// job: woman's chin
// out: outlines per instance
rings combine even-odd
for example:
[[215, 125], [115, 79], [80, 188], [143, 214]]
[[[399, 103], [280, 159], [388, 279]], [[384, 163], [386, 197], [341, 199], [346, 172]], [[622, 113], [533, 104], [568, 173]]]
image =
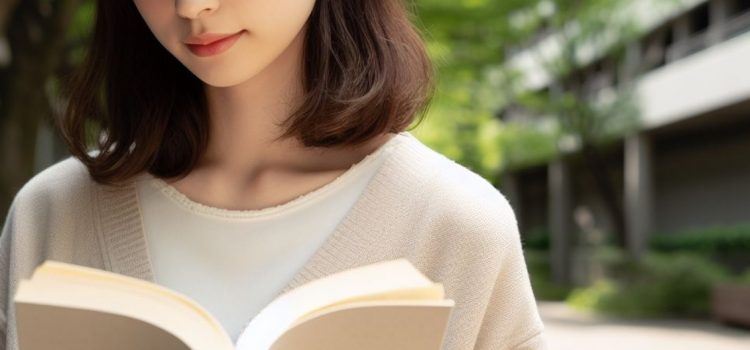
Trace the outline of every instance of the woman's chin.
[[209, 72], [199, 72], [193, 71], [193, 74], [206, 84], [213, 87], [229, 87], [238, 85], [252, 78], [256, 73], [244, 71], [241, 72], [237, 69], [222, 69], [220, 70], [216, 70]]

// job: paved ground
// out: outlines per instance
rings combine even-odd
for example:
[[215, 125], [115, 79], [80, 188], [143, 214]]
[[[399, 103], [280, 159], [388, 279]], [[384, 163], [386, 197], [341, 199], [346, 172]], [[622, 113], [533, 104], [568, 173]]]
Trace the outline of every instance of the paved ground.
[[548, 339], [552, 350], [578, 350], [599, 349], [612, 350], [631, 349], [644, 350], [648, 349], [671, 350], [750, 350], [750, 331], [724, 326], [715, 322], [688, 320], [659, 320], [637, 321], [607, 319], [579, 312], [557, 302], [538, 302], [539, 308], [545, 324]]

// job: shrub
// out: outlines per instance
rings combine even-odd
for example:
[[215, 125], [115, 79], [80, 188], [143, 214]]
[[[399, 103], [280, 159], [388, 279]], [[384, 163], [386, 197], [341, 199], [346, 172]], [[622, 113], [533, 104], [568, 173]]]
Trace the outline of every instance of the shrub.
[[566, 299], [570, 291], [569, 287], [563, 286], [553, 282], [551, 277], [549, 252], [541, 250], [525, 249], [524, 253], [531, 283], [536, 299], [541, 300], [550, 300], [561, 301]]
[[696, 229], [692, 229], [679, 232], [665, 233], [652, 235], [650, 242], [652, 249], [663, 252], [682, 251], [690, 251], [709, 254], [736, 253], [741, 253], [748, 254], [750, 251], [750, 225], [739, 225], [735, 226], [715, 227]]
[[549, 250], [550, 246], [550, 233], [546, 229], [541, 227], [537, 227], [529, 230], [527, 234], [523, 236], [522, 241], [524, 249], [537, 250], [541, 250], [545, 251]]
[[604, 277], [594, 283], [590, 286], [573, 290], [567, 300], [573, 306], [577, 308], [591, 310], [615, 316], [628, 317], [659, 317], [663, 316], [686, 317], [708, 317], [710, 310], [711, 287], [715, 284], [729, 279], [729, 273], [723, 268], [707, 259], [704, 255], [683, 252], [675, 253], [647, 253], [640, 262], [635, 261], [622, 252], [615, 249], [606, 249], [597, 257], [603, 265]]
[[750, 269], [747, 269], [746, 271], [737, 278], [737, 282], [740, 284], [746, 285], [750, 285]]

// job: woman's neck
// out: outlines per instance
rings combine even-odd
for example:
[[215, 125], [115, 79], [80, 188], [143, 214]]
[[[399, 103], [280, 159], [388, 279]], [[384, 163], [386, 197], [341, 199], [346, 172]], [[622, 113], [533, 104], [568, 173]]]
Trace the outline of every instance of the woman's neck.
[[[355, 148], [306, 148], [293, 137], [273, 142], [283, 131], [278, 125], [291, 113], [302, 97], [300, 73], [303, 34], [299, 35], [279, 57], [251, 79], [240, 84], [228, 87], [205, 86], [209, 106], [210, 122], [209, 144], [206, 152], [197, 165], [185, 178], [169, 182], [195, 200], [221, 207], [260, 207], [274, 203], [281, 203], [329, 182], [389, 140], [395, 134], [384, 134]], [[268, 193], [262, 201], [248, 194]]]
[[283, 132], [278, 126], [292, 111], [302, 97], [301, 81], [300, 76], [303, 38], [301, 33], [285, 51], [252, 78], [240, 84], [228, 87], [217, 87], [206, 85], [206, 94], [208, 102], [210, 119], [210, 130], [209, 143], [206, 153], [199, 163], [199, 167], [241, 176], [256, 173], [267, 167], [283, 167], [296, 168], [299, 161], [304, 161], [309, 150], [303, 149], [294, 138], [272, 142]]

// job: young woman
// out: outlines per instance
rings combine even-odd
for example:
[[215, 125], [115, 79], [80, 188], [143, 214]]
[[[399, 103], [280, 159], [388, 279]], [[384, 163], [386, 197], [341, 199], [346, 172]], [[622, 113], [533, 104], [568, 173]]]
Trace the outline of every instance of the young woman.
[[[198, 301], [221, 322], [236, 342], [247, 323], [273, 298], [308, 281], [349, 268], [405, 256], [430, 279], [443, 283], [447, 297], [455, 301], [442, 349], [544, 349], [543, 328], [532, 293], [513, 212], [504, 197], [483, 178], [422, 144], [406, 129], [425, 108], [432, 93], [432, 69], [418, 32], [413, 28], [402, 0], [99, 0], [92, 40], [84, 63], [69, 85], [70, 100], [59, 127], [73, 155], [36, 175], [17, 193], [0, 236], [0, 304], [2, 311], [0, 349], [18, 349], [12, 300], [17, 283], [47, 258], [113, 271], [162, 284]], [[91, 124], [103, 130], [89, 151]]]

